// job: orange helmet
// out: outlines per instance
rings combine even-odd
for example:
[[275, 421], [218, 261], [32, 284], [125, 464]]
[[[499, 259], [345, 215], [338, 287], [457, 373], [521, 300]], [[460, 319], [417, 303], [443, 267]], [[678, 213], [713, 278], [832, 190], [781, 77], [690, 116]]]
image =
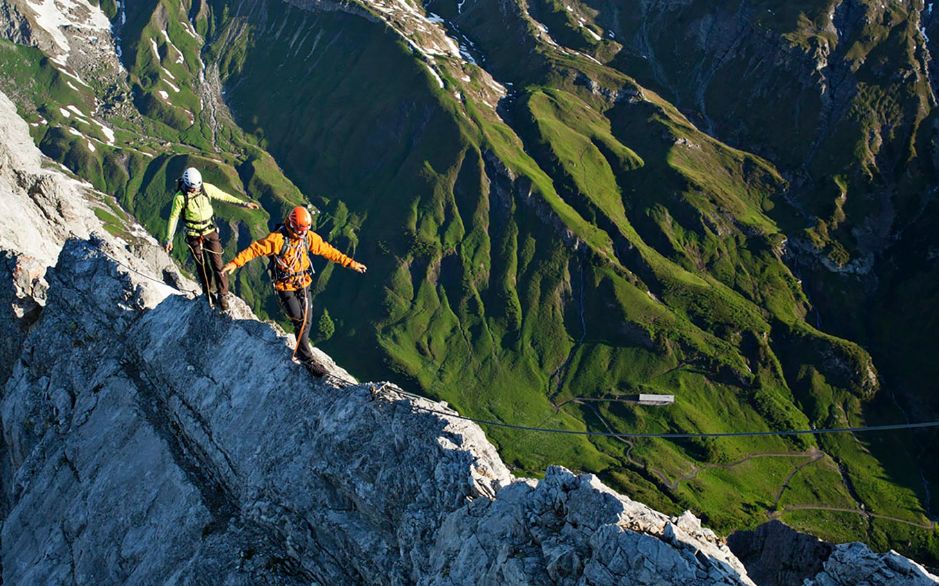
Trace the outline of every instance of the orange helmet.
[[286, 219], [285, 223], [289, 230], [294, 234], [301, 236], [305, 235], [310, 228], [312, 223], [312, 216], [306, 208], [301, 206], [297, 206], [291, 210]]

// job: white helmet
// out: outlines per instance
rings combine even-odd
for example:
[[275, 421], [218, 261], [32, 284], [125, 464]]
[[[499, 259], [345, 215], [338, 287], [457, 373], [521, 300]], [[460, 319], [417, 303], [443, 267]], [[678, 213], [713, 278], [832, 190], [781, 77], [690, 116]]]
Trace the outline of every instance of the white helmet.
[[200, 172], [196, 169], [192, 167], [185, 169], [182, 175], [182, 184], [184, 189], [190, 191], [199, 191], [202, 187], [202, 178]]

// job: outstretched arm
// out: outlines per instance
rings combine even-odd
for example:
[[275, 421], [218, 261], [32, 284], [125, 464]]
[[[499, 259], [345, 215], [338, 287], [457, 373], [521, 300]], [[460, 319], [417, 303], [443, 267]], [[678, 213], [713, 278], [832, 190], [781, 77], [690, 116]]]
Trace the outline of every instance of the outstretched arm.
[[259, 209], [260, 206], [254, 202], [246, 202], [236, 197], [231, 195], [217, 187], [208, 183], [203, 184], [207, 196], [211, 199], [236, 204], [249, 209]]
[[354, 270], [360, 273], [365, 273], [367, 269], [365, 265], [354, 260], [326, 242], [317, 234], [313, 232], [308, 232], [308, 241], [310, 253], [321, 256], [344, 267]]

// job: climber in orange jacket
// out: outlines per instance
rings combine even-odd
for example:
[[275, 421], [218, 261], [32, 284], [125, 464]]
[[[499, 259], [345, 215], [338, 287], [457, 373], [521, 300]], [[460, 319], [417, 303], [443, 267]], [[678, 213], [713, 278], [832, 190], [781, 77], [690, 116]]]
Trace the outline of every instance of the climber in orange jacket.
[[238, 253], [234, 259], [223, 267], [222, 273], [227, 274], [259, 257], [270, 257], [270, 272], [274, 286], [282, 306], [293, 325], [297, 340], [297, 344], [294, 354], [315, 376], [325, 375], [325, 368], [316, 361], [308, 338], [311, 308], [309, 292], [313, 272], [309, 254], [319, 255], [333, 262], [364, 274], [367, 267], [342, 253], [327, 243], [317, 234], [311, 230], [312, 216], [306, 208], [297, 206], [289, 213], [283, 225], [263, 238], [254, 242]]

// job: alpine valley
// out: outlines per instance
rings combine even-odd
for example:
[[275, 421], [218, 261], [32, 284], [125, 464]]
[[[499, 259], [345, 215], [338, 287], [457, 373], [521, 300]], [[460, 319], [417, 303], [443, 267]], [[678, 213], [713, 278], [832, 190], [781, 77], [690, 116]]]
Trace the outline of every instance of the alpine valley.
[[[177, 176], [193, 165], [214, 185], [262, 204], [257, 212], [219, 203], [215, 212], [227, 259], [272, 228], [296, 204], [316, 208], [315, 229], [329, 242], [370, 267], [365, 277], [323, 262], [316, 263], [313, 336], [316, 346], [361, 380], [386, 380], [448, 405], [465, 417], [561, 430], [636, 433], [800, 430], [911, 423], [939, 420], [939, 199], [939, 64], [934, 63], [939, 17], [932, 0], [21, 0], [0, 0], [0, 83], [50, 167], [83, 181], [102, 198], [93, 213], [112, 243], [162, 238]], [[493, 442], [492, 477], [545, 477], [538, 486], [590, 487], [552, 464], [595, 475], [603, 484], [674, 519], [689, 509], [717, 534], [708, 536], [723, 573], [740, 568], [720, 539], [774, 520], [831, 543], [862, 542], [875, 552], [896, 551], [934, 570], [939, 566], [939, 432], [936, 428], [872, 433], [675, 439], [539, 433], [487, 425], [473, 442]], [[283, 319], [264, 268], [256, 262], [234, 274], [233, 290], [262, 321]], [[58, 258], [61, 276], [102, 262], [91, 244], [70, 242]], [[4, 399], [25, 391], [14, 357], [2, 356]], [[135, 329], [164, 352], [193, 357], [159, 339], [157, 317]], [[637, 405], [631, 398], [646, 393], [675, 395], [672, 406]], [[180, 230], [172, 253], [184, 273], [194, 268]], [[6, 517], [23, 485], [5, 478], [1, 513]], [[402, 571], [395, 583], [430, 582], [418, 571]], [[5, 409], [3, 450], [16, 452]], [[157, 360], [142, 342], [127, 341], [142, 359]], [[326, 564], [312, 575], [343, 578]], [[238, 539], [266, 531], [241, 527]], [[356, 580], [383, 579], [362, 570]]]

